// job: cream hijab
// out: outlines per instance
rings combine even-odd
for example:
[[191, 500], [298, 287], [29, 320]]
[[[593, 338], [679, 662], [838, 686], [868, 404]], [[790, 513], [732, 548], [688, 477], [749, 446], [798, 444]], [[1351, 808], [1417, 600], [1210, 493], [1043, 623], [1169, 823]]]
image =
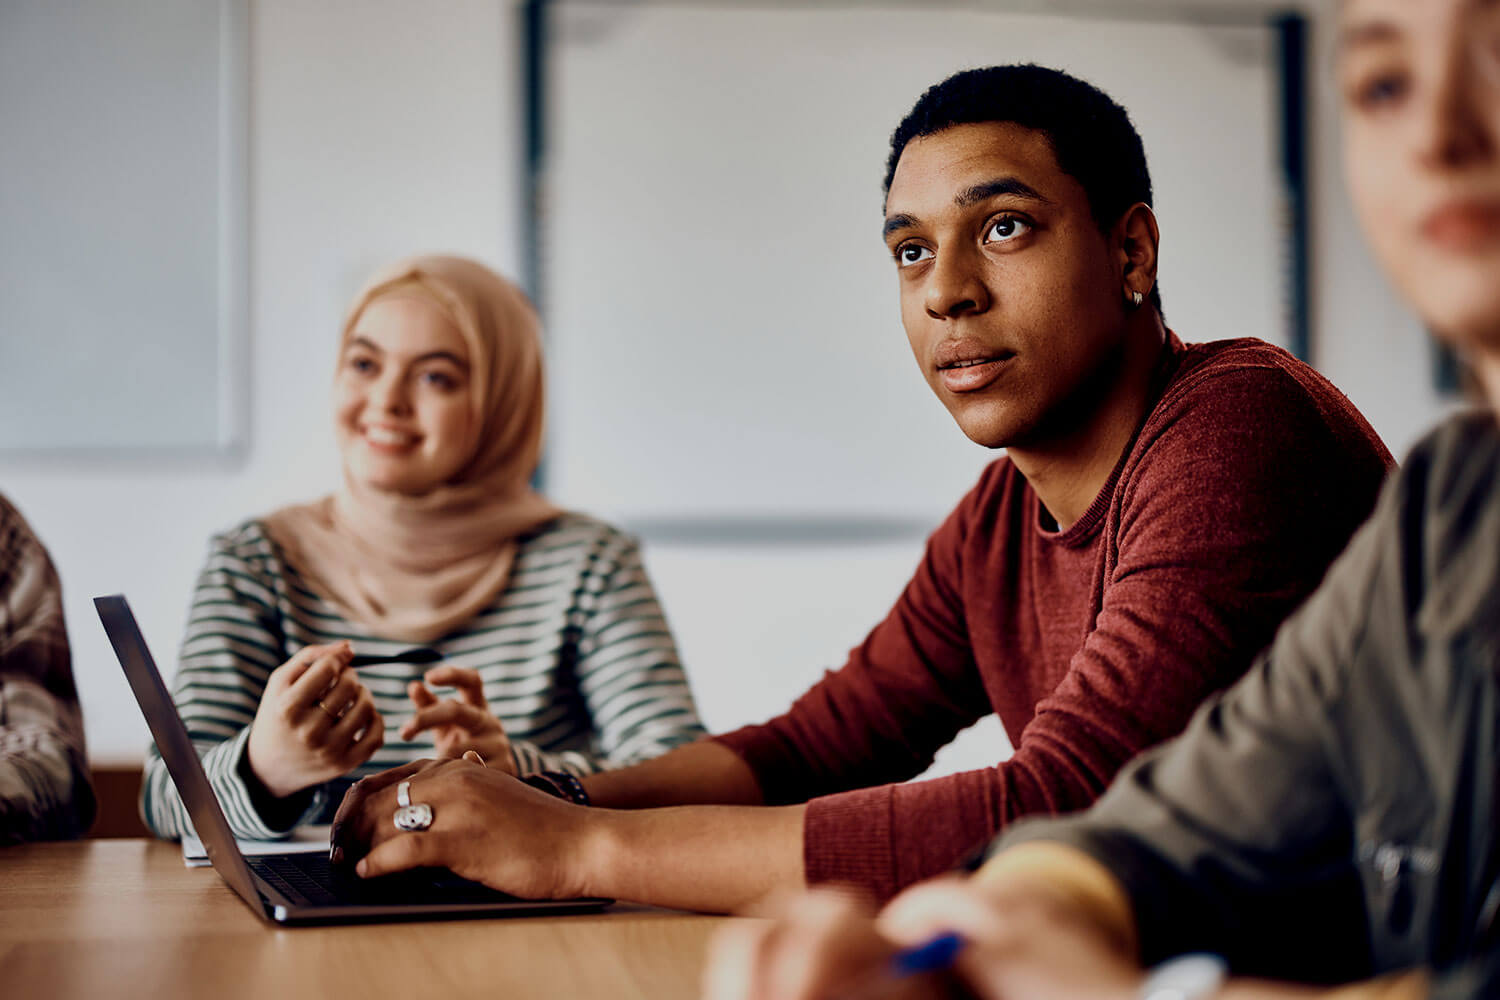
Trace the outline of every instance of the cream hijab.
[[422, 256], [403, 261], [377, 276], [355, 301], [342, 330], [340, 358], [364, 309], [376, 298], [397, 291], [430, 295], [462, 335], [469, 351], [471, 408], [478, 431], [474, 453], [453, 479], [418, 497], [380, 491], [351, 480], [346, 467], [342, 490], [311, 503], [283, 508], [263, 519], [269, 535], [312, 588], [379, 637], [414, 643], [429, 643], [468, 621], [487, 606], [508, 582], [519, 536], [557, 517], [560, 511], [530, 489], [529, 481], [539, 461], [543, 422], [543, 381], [538, 319], [521, 290], [475, 261], [450, 256]]

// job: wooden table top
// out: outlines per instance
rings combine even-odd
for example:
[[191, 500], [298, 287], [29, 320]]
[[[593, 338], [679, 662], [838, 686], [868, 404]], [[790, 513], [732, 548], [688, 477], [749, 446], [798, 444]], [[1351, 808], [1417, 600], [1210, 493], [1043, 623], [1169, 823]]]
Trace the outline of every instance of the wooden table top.
[[185, 869], [178, 845], [148, 840], [93, 840], [0, 848], [0, 991], [6, 998], [193, 997], [252, 997], [264, 1000], [299, 997], [419, 998], [510, 1000], [596, 998], [668, 1000], [697, 997], [706, 941], [723, 918], [619, 905], [599, 914], [282, 929], [261, 921], [210, 868]]

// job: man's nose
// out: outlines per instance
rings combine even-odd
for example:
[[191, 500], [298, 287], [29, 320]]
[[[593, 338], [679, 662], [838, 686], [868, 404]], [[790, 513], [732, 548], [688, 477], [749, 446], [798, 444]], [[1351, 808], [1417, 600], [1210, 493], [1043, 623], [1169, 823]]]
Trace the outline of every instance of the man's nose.
[[950, 319], [987, 310], [992, 302], [983, 278], [981, 266], [974, 253], [958, 252], [939, 252], [936, 256], [927, 288], [925, 307], [930, 317], [937, 319]]

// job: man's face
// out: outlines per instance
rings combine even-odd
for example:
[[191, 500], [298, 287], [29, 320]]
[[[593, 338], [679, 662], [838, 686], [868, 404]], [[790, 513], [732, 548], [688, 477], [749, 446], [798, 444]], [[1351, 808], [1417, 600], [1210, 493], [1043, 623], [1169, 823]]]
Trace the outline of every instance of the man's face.
[[1347, 0], [1342, 5], [1338, 64], [1343, 107], [1346, 169], [1361, 224], [1381, 263], [1430, 327], [1450, 342], [1495, 353], [1500, 350], [1500, 3], [1495, 0]]
[[1007, 122], [959, 125], [910, 142], [902, 152], [886, 199], [885, 237], [898, 271], [903, 324], [924, 377], [970, 439], [988, 448], [1034, 446], [1084, 420], [1125, 336], [1123, 261], [1094, 221], [1083, 186], [1060, 169], [1050, 144], [1042, 134]]

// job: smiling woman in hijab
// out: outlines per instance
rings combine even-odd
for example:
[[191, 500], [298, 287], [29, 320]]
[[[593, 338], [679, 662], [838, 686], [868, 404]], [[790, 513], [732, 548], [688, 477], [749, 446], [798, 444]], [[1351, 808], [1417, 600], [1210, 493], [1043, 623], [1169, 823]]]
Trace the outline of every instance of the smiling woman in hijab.
[[[540, 455], [543, 421], [543, 375], [537, 317], [521, 291], [482, 265], [460, 257], [424, 256], [405, 261], [378, 275], [356, 300], [344, 326], [333, 390], [334, 423], [344, 482], [335, 494], [256, 518], [214, 538], [194, 595], [175, 685], [175, 699], [238, 837], [269, 838], [330, 816], [349, 780], [421, 757], [476, 752], [488, 763], [520, 775], [582, 774], [650, 758], [703, 734], [677, 653], [634, 541], [606, 523], [555, 507], [529, 486]], [[147, 825], [162, 837], [179, 838], [187, 827], [185, 810], [154, 747], [148, 755], [141, 807]], [[408, 662], [364, 662], [404, 654]]]

